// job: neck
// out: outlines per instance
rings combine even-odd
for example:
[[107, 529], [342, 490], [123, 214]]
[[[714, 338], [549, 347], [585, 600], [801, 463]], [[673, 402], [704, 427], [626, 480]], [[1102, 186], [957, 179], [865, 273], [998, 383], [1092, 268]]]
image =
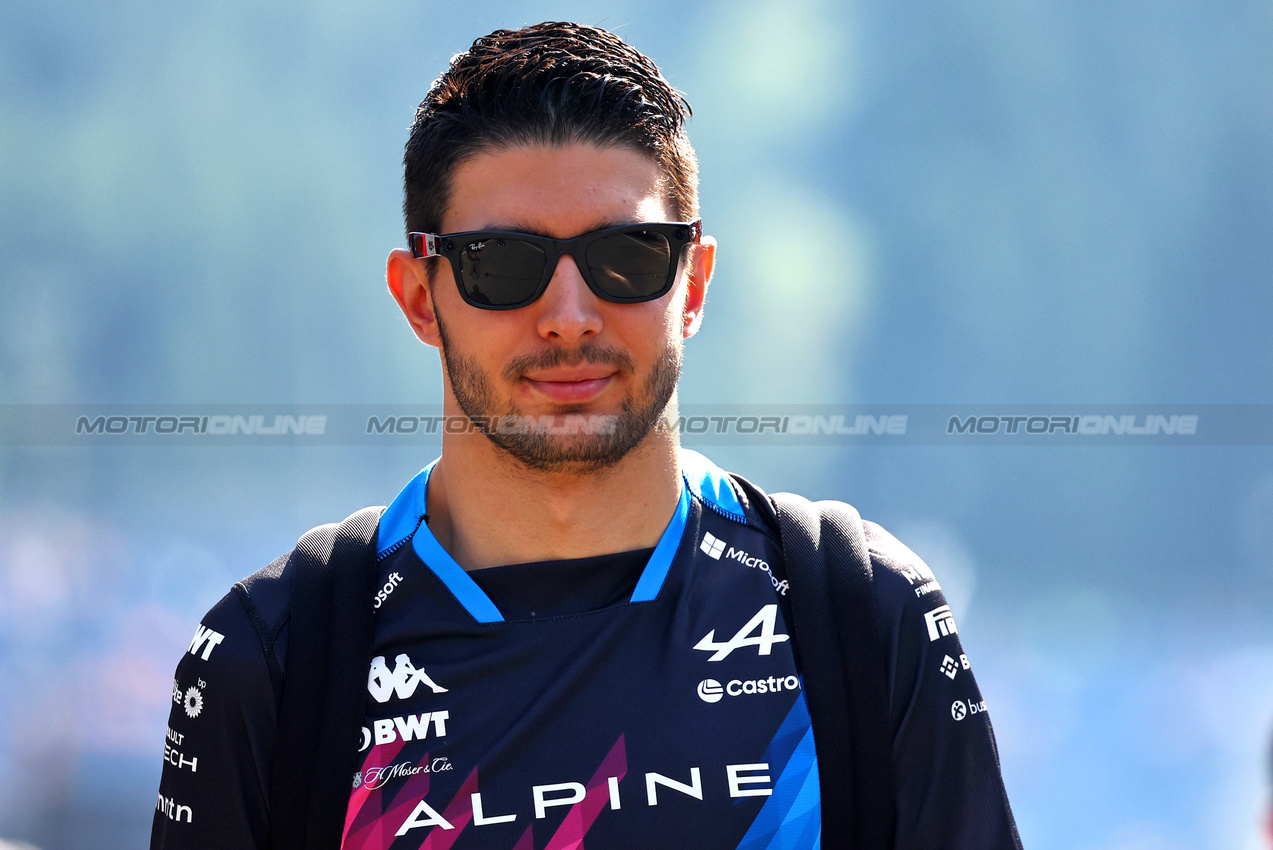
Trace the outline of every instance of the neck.
[[[530, 469], [481, 434], [444, 434], [442, 458], [430, 476], [427, 498], [430, 531], [459, 564], [468, 571], [507, 564], [586, 557], [655, 546], [667, 526], [679, 500], [681, 485], [677, 435], [668, 429], [654, 429], [619, 463], [596, 472], [547, 472]], [[457, 409], [447, 410], [448, 415], [464, 415]], [[675, 415], [675, 398], [668, 409]]]

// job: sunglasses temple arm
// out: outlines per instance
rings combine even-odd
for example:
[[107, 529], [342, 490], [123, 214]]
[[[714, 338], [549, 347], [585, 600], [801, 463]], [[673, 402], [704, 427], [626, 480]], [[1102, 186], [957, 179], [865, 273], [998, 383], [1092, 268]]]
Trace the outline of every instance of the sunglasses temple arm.
[[440, 253], [437, 248], [437, 236], [433, 234], [413, 232], [408, 234], [411, 253], [415, 258], [438, 257]]

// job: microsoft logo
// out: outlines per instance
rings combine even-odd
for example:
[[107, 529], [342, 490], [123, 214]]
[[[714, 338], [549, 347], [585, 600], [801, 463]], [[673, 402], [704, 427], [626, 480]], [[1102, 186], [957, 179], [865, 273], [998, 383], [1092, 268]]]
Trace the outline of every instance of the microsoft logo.
[[709, 533], [705, 533], [701, 544], [700, 549], [711, 558], [719, 560], [724, 550], [725, 542]]

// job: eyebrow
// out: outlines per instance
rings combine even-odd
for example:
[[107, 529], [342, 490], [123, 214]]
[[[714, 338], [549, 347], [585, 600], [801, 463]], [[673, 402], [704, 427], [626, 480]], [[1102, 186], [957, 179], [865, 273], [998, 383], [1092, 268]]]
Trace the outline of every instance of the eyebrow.
[[[510, 222], [489, 222], [474, 232], [500, 232], [521, 233], [538, 236], [545, 238], [556, 238], [543, 229], [517, 220]], [[599, 222], [593, 222], [594, 226], [584, 230], [579, 235], [583, 235], [608, 228], [642, 223], [637, 221], [607, 219]]]

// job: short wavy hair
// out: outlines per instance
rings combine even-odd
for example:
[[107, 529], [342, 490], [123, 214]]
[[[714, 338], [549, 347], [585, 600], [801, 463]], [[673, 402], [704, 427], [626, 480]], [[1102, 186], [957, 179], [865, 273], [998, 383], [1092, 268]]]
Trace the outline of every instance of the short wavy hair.
[[692, 112], [686, 97], [670, 85], [653, 61], [608, 31], [574, 23], [548, 22], [513, 30], [502, 29], [476, 40], [467, 52], [457, 54], [418, 107], [404, 155], [404, 215], [407, 232], [438, 232], [451, 199], [453, 171], [461, 162], [480, 153], [534, 144], [557, 146], [575, 143], [630, 147], [650, 155], [664, 172], [667, 197], [673, 215], [680, 221], [698, 217], [697, 160], [684, 126]]

